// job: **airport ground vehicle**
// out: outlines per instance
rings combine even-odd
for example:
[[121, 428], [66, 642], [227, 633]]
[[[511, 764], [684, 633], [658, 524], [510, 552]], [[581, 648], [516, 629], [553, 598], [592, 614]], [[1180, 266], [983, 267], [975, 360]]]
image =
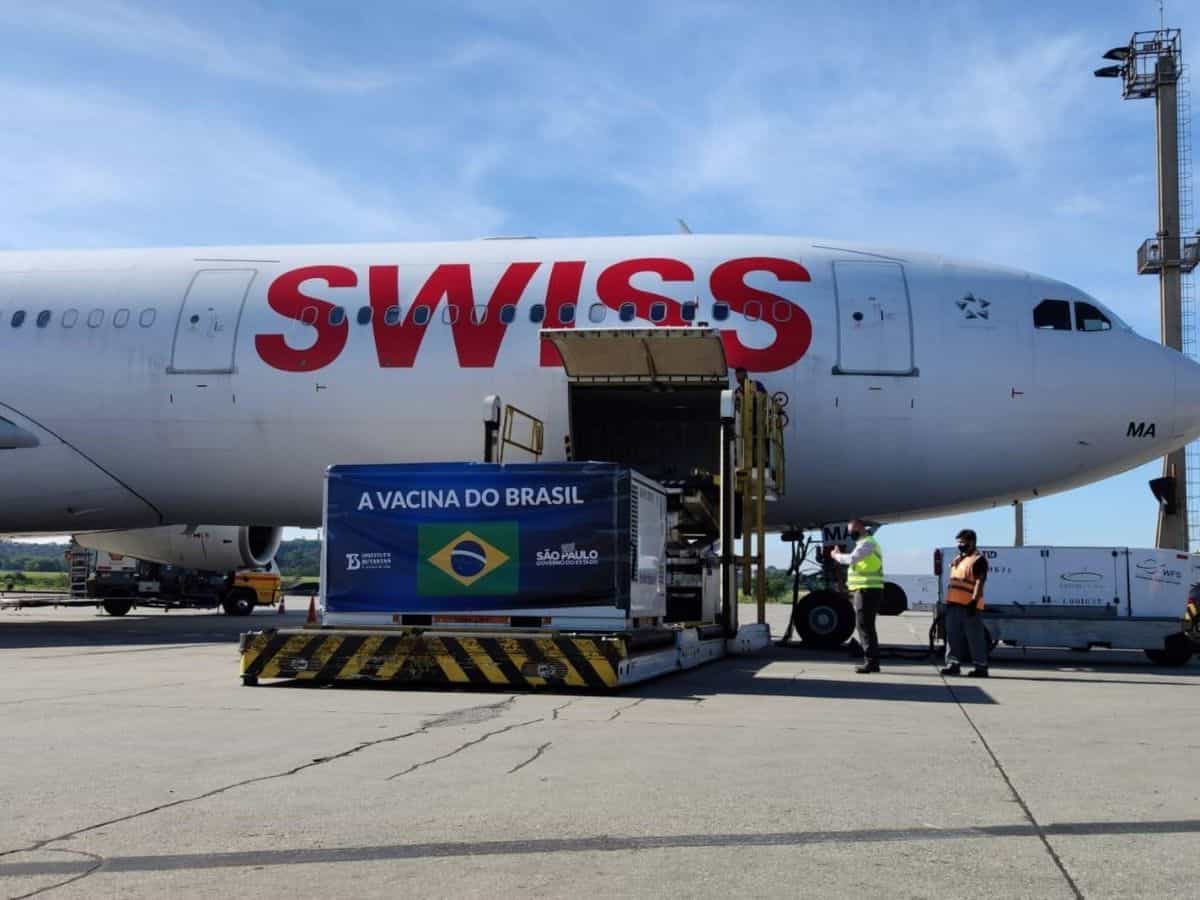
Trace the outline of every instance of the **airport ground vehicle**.
[[[1171, 550], [1114, 547], [1072, 547], [1028, 546], [1020, 547], [980, 547], [990, 566], [985, 591], [985, 622], [992, 641], [1014, 646], [1059, 646], [1084, 651], [1095, 647], [1144, 650], [1148, 658], [1160, 665], [1185, 665], [1197, 647], [1184, 628], [1192, 586], [1200, 582], [1200, 557]], [[955, 549], [948, 547], [935, 550], [934, 569], [938, 579], [939, 605], [943, 600]]]
[[98, 599], [105, 611], [114, 616], [124, 615], [135, 606], [152, 606], [167, 609], [179, 607], [221, 607], [229, 615], [248, 615], [258, 606], [277, 604], [281, 596], [280, 575], [273, 566], [266, 570], [249, 570], [225, 573], [211, 572], [137, 560], [130, 557], [98, 551], [93, 572], [87, 583], [88, 596]]
[[[734, 653], [749, 652], [770, 642], [765, 619], [765, 507], [784, 495], [783, 398], [731, 390], [721, 338], [707, 327], [631, 332], [551, 332], [568, 374], [572, 455], [588, 462], [502, 463], [506, 447], [541, 454], [541, 423], [491, 396], [484, 403], [484, 462], [334, 466], [326, 474], [320, 622], [309, 630], [250, 632], [241, 638], [243, 683], [281, 677], [322, 682], [358, 680], [612, 689]], [[741, 587], [758, 602], [758, 623], [741, 626], [736, 618], [740, 568]], [[532, 425], [521, 437], [513, 429], [519, 420]]]

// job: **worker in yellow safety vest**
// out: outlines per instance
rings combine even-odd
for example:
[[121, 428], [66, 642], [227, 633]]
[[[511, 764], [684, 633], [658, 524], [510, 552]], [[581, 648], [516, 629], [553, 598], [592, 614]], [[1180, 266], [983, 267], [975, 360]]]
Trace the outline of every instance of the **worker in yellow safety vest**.
[[865, 523], [857, 519], [849, 523], [848, 532], [856, 544], [850, 553], [842, 553], [835, 548], [830, 550], [829, 555], [833, 560], [848, 567], [846, 582], [847, 588], [852, 593], [858, 641], [864, 653], [864, 663], [854, 669], [857, 674], [879, 673], [879, 646], [876, 625], [876, 620], [882, 599], [884, 583], [882, 550], [876, 538], [867, 532]]
[[970, 529], [963, 529], [956, 536], [958, 554], [951, 565], [944, 603], [944, 619], [946, 639], [946, 664], [940, 671], [943, 676], [961, 675], [961, 662], [968, 648], [974, 665], [967, 677], [988, 677], [988, 642], [985, 627], [980, 614], [984, 607], [984, 586], [988, 573], [988, 559], [978, 550], [976, 532]]

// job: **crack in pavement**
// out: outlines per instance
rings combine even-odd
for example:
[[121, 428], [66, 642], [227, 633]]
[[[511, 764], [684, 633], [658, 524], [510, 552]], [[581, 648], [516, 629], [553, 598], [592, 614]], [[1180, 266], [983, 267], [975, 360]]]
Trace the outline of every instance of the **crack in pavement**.
[[11, 900], [24, 900], [68, 885], [85, 879], [100, 869], [106, 861], [102, 856], [86, 851], [64, 848], [48, 848], [45, 852], [78, 855], [91, 860], [94, 864], [82, 872], [62, 881], [23, 894], [11, 896]]
[[544, 716], [539, 718], [519, 723], [512, 724], [486, 733], [479, 737], [465, 742], [454, 749], [431, 759], [419, 762], [402, 771], [389, 776], [387, 780], [394, 780], [419, 769], [433, 764], [451, 757], [483, 742], [494, 736], [544, 721]]
[[539, 758], [552, 746], [552, 742], [546, 742], [538, 747], [535, 753], [528, 759], [510, 769], [507, 774], [511, 775], [536, 761]]
[[647, 698], [643, 697], [633, 702], [618, 708], [612, 713], [606, 721], [610, 722], [616, 720], [623, 712], [632, 708], [644, 702]]
[[26, 703], [51, 702], [106, 695], [159, 689], [169, 687], [180, 687], [189, 684], [188, 682], [180, 682], [149, 685], [134, 687], [85, 692], [78, 692], [71, 695], [44, 697], [32, 697], [0, 701], [0, 705], [13, 705]]
[[559, 718], [559, 713], [574, 703], [576, 698], [572, 698], [562, 705], [555, 707], [551, 710], [551, 720], [556, 722]]
[[292, 776], [311, 768], [346, 758], [367, 749], [427, 733], [432, 728], [483, 721], [499, 715], [517, 699], [515, 695], [504, 701], [453, 711], [429, 720], [416, 729], [398, 734], [360, 743], [346, 750], [326, 756], [314, 758], [308, 762], [280, 772], [245, 779], [192, 796], [175, 800], [77, 829], [54, 837], [36, 841], [26, 846], [0, 852], [0, 858], [20, 853], [39, 851], [51, 844], [77, 837], [102, 828], [126, 822], [177, 807], [211, 798], [239, 788]]

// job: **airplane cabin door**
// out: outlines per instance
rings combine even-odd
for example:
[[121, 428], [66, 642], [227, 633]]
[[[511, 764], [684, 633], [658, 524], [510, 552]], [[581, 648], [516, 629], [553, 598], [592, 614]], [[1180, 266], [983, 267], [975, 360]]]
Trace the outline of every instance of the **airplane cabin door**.
[[917, 375], [914, 364], [911, 307], [903, 268], [899, 263], [880, 261], [838, 261], [834, 263], [838, 319], [838, 359], [835, 374], [858, 374]]
[[256, 273], [255, 269], [214, 269], [197, 271], [181, 303], [168, 373], [233, 373], [237, 332], [246, 297]]

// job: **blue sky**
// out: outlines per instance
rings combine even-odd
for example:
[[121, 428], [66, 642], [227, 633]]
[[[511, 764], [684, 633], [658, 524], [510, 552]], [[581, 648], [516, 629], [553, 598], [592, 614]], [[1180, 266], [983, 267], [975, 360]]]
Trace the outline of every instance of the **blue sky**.
[[[6, 123], [0, 151], [0, 247], [24, 248], [471, 238], [489, 234], [589, 235], [669, 232], [681, 216], [697, 231], [815, 235], [905, 246], [1022, 267], [1071, 282], [1103, 300], [1142, 333], [1158, 336], [1157, 285], [1135, 273], [1134, 248], [1156, 229], [1152, 101], [1122, 102], [1117, 82], [1090, 76], [1104, 50], [1159, 22], [1155, 2], [1026, 4], [653, 2], [648, 4], [489, 2], [409, 4], [262, 3], [0, 2], [0, 103]], [[1145, 485], [1158, 464], [1026, 508], [1030, 542], [1150, 545], [1156, 508]], [[1010, 511], [887, 527], [881, 534], [892, 571], [925, 571], [931, 548], [968, 522], [993, 544], [1012, 540]], [[1200, 45], [1200, 4], [1167, 3], [1166, 22]]]

